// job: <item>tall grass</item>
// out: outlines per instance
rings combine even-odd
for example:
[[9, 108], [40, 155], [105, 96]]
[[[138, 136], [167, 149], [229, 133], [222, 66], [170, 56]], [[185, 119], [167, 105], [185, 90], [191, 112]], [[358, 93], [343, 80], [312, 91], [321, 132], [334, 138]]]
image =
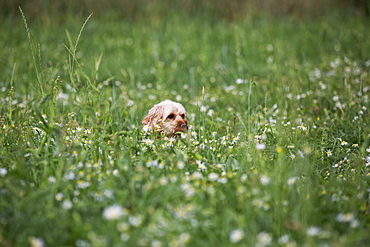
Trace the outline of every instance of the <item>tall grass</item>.
[[[1, 108], [0, 163], [0, 245], [5, 246], [218, 246], [346, 246], [350, 245], [365, 246], [369, 243], [368, 191], [369, 187], [369, 45], [366, 34], [369, 30], [367, 22], [357, 16], [341, 20], [335, 14], [305, 23], [294, 18], [246, 17], [235, 22], [174, 15], [161, 20], [132, 22], [111, 19], [65, 17], [60, 27], [58, 20], [49, 22], [27, 21], [26, 12], [14, 24], [13, 29], [2, 32], [0, 42], [2, 57], [0, 79]], [[156, 138], [142, 130], [140, 121], [152, 105], [167, 98], [181, 102], [187, 108], [190, 131], [185, 138]], [[40, 43], [36, 53], [33, 43]]]

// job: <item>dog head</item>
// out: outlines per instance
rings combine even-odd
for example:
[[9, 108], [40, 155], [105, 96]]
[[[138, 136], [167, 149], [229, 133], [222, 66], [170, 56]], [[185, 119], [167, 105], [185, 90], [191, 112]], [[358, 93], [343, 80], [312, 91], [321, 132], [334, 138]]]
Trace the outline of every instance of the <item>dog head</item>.
[[186, 111], [184, 107], [180, 103], [174, 102], [170, 100], [165, 100], [153, 106], [149, 111], [146, 117], [142, 120], [142, 124], [149, 127], [153, 130], [158, 132], [163, 133], [169, 136], [175, 136], [180, 132], [187, 133], [188, 129], [188, 122], [186, 118]]

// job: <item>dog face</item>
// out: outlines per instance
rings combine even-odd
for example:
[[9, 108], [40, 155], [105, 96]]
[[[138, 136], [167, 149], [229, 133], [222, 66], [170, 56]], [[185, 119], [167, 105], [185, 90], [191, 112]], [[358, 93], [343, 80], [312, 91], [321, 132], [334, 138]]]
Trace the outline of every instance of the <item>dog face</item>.
[[151, 127], [152, 130], [160, 132], [165, 134], [169, 136], [175, 136], [180, 132], [187, 133], [188, 129], [188, 122], [186, 119], [186, 111], [184, 107], [180, 103], [174, 102], [170, 100], [166, 100], [155, 105], [149, 110], [148, 114], [142, 121], [143, 125]]

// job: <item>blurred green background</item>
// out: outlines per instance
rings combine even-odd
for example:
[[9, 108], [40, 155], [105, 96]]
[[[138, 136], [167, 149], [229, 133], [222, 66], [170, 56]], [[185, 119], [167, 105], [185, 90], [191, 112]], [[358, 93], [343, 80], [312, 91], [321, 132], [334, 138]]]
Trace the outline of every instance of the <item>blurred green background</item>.
[[[259, 236], [269, 236], [268, 246], [278, 246], [280, 238], [288, 246], [365, 246], [369, 239], [369, 167], [363, 160], [369, 160], [369, 77], [370, 73], [369, 0], [283, 0], [279, 1], [203, 0], [94, 0], [0, 0], [0, 246], [100, 246], [161, 246], [186, 246], [173, 244], [184, 232], [189, 246], [253, 246], [258, 246]], [[186, 107], [194, 133], [189, 143], [179, 142], [168, 150], [166, 139], [154, 140], [158, 149], [150, 150], [140, 135], [141, 120], [153, 104], [167, 98], [182, 102]], [[130, 212], [120, 222], [108, 220], [102, 215], [112, 205], [117, 205]], [[128, 232], [118, 225], [131, 217], [142, 219], [139, 224], [131, 224]], [[151, 230], [162, 219], [168, 222], [168, 228], [158, 233]], [[242, 241], [235, 244], [232, 237], [235, 231], [247, 233]], [[227, 185], [209, 179], [209, 174], [227, 178]], [[177, 213], [191, 216], [190, 221], [177, 220]], [[164, 162], [164, 169], [153, 166]], [[205, 163], [208, 167], [207, 172], [200, 169]], [[194, 226], [192, 219], [201, 224]]]
[[123, 18], [133, 19], [137, 20], [156, 17], [159, 18], [165, 15], [173, 15], [180, 14], [191, 15], [210, 15], [216, 18], [224, 18], [229, 20], [241, 18], [247, 13], [252, 13], [267, 12], [275, 15], [290, 14], [294, 14], [313, 17], [319, 15], [323, 15], [334, 10], [338, 10], [353, 14], [362, 14], [369, 15], [369, 1], [365, 0], [285, 0], [278, 1], [274, 0], [266, 0], [262, 1], [256, 0], [162, 0], [67, 0], [60, 1], [41, 0], [0, 0], [1, 15], [13, 15], [18, 13], [18, 6], [22, 7], [24, 11], [33, 17], [43, 17], [47, 16], [51, 18], [65, 14], [87, 15], [92, 12], [97, 16], [110, 16], [114, 15]]

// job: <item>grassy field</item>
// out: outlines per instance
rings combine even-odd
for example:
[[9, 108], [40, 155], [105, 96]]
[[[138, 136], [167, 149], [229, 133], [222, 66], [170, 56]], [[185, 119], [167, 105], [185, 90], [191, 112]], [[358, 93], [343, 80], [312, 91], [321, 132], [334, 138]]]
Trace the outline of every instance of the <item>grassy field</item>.
[[[25, 14], [2, 19], [0, 26], [0, 239], [0, 246], [262, 246], [368, 246], [370, 242], [370, 186], [370, 116], [369, 112], [370, 64], [369, 20], [360, 16], [332, 14], [312, 19], [304, 19], [291, 16], [275, 17], [249, 14], [236, 21], [217, 20], [213, 18], [170, 16], [137, 21], [115, 18], [79, 17], [68, 15], [63, 18], [28, 18]], [[157, 139], [141, 130], [141, 121], [151, 107], [164, 99], [171, 99], [182, 103], [187, 110], [190, 129], [188, 135], [177, 139], [165, 138]]]

